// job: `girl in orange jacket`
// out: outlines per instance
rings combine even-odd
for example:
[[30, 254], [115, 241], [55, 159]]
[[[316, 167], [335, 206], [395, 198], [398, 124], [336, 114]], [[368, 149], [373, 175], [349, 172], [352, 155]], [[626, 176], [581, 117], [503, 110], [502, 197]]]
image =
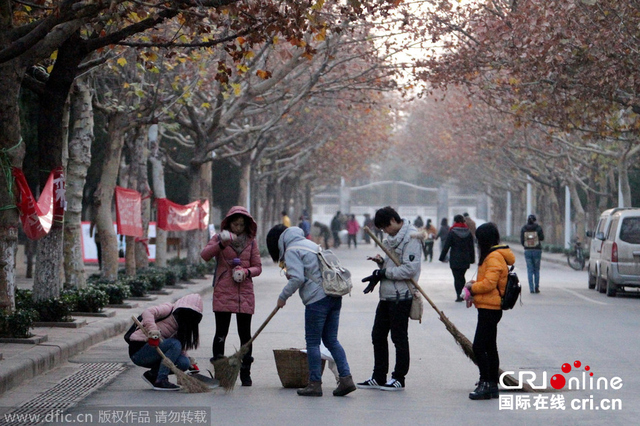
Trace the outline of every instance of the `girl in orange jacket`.
[[467, 283], [463, 292], [467, 294], [467, 298], [471, 297], [478, 311], [478, 321], [473, 344], [473, 349], [479, 369], [480, 379], [477, 388], [469, 394], [470, 400], [498, 398], [499, 359], [497, 347], [497, 326], [502, 316], [501, 303], [501, 297], [504, 293], [507, 282], [509, 266], [515, 264], [515, 256], [507, 245], [500, 245], [500, 236], [497, 227], [494, 223], [488, 222], [477, 228], [476, 233], [480, 255], [477, 280]]

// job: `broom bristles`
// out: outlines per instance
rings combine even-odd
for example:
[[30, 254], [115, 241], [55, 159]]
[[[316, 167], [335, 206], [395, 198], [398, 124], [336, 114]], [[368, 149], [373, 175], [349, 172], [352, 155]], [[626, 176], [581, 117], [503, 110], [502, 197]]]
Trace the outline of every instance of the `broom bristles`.
[[178, 385], [182, 386], [186, 393], [205, 393], [210, 391], [211, 389], [203, 383], [192, 377], [191, 377], [183, 371], [178, 368], [169, 358], [163, 357], [162, 363], [170, 369], [176, 376]]
[[248, 351], [248, 347], [242, 346], [234, 355], [216, 360], [213, 363], [216, 379], [220, 381], [220, 386], [224, 388], [227, 392], [231, 392], [234, 388], [241, 367], [242, 359]]

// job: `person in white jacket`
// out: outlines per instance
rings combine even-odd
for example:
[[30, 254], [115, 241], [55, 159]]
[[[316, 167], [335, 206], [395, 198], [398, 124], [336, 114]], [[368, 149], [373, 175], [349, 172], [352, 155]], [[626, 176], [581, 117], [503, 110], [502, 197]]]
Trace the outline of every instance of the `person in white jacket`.
[[[378, 389], [388, 391], [400, 391], [405, 389], [405, 377], [409, 370], [410, 358], [408, 336], [408, 324], [413, 295], [412, 278], [418, 281], [421, 269], [422, 240], [418, 236], [417, 229], [407, 220], [403, 220], [393, 208], [386, 206], [375, 213], [375, 226], [389, 235], [384, 241], [385, 246], [396, 255], [400, 262], [399, 267], [388, 256], [383, 259], [380, 255], [369, 259], [376, 262], [380, 268], [361, 281], [370, 283], [363, 292], [366, 294], [372, 292], [377, 284], [380, 283], [379, 294], [380, 300], [377, 307], [372, 332], [372, 340], [374, 351], [374, 367], [372, 377], [365, 381], [357, 384], [358, 389]], [[390, 332], [396, 351], [396, 363], [390, 381], [386, 381], [389, 368], [389, 360], [388, 337]]]

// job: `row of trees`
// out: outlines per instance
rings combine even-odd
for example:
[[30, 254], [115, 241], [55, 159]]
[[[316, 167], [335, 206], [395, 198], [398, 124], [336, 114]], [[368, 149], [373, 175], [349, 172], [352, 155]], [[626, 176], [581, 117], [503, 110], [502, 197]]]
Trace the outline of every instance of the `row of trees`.
[[[425, 99], [412, 109], [403, 140], [427, 168], [444, 178], [456, 178], [464, 184], [488, 191], [504, 206], [506, 191], [524, 195], [527, 182], [537, 186], [539, 211], [553, 227], [552, 240], [559, 243], [562, 237], [564, 187], [569, 187], [578, 235], [583, 236], [585, 227], [592, 228], [601, 210], [617, 205], [630, 206], [632, 202], [628, 173], [637, 164], [640, 150], [638, 113], [640, 109], [640, 81], [635, 77], [640, 61], [637, 48], [640, 24], [639, 2], [607, 0], [543, 1], [492, 0], [463, 2], [447, 1], [427, 2], [411, 13], [410, 19], [419, 21], [431, 38], [428, 44], [420, 38], [425, 54], [415, 62], [415, 76], [422, 82]], [[522, 205], [523, 199], [514, 196], [514, 203]]]
[[[382, 92], [393, 87], [393, 69], [387, 68], [367, 17], [384, 16], [394, 3], [355, 1], [251, 1], [176, 2], [154, 5], [135, 2], [87, 3], [70, 0], [29, 5], [2, 0], [0, 31], [0, 84], [5, 89], [0, 95], [0, 145], [3, 168], [22, 167], [25, 150], [20, 123], [19, 91], [26, 88], [38, 94], [38, 158], [24, 159], [37, 163], [41, 187], [51, 169], [63, 165], [67, 171], [67, 213], [38, 244], [33, 294], [36, 299], [56, 297], [64, 284], [83, 286], [84, 275], [79, 240], [79, 226], [86, 173], [96, 132], [104, 142], [99, 183], [91, 199], [103, 247], [103, 275], [109, 280], [117, 276], [117, 241], [112, 226], [112, 201], [115, 184], [139, 190], [144, 196], [143, 225], [149, 221], [151, 187], [156, 197], [165, 196], [164, 173], [166, 166], [187, 177], [189, 200], [212, 198], [212, 164], [215, 159], [231, 159], [241, 168], [242, 184], [237, 203], [244, 205], [251, 185], [258, 211], [270, 212], [294, 193], [308, 193], [309, 186], [337, 172], [348, 174], [363, 166], [344, 154], [380, 150], [388, 134], [386, 102]], [[18, 218], [9, 174], [0, 176], [0, 309], [13, 309]], [[146, 265], [145, 240], [131, 238], [127, 243], [127, 273]], [[191, 230], [188, 259], [196, 263], [206, 234]], [[166, 235], [158, 232], [158, 263], [162, 267]], [[99, 112], [104, 128], [95, 128], [94, 112]], [[354, 132], [354, 124], [365, 121], [367, 127]], [[147, 180], [149, 163], [153, 181]], [[323, 164], [315, 174], [312, 167]]]

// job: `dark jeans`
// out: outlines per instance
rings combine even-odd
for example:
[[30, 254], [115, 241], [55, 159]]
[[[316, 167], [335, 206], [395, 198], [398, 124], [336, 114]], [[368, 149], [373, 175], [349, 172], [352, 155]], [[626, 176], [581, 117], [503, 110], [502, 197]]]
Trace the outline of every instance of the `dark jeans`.
[[497, 310], [478, 308], [478, 319], [476, 331], [473, 344], [473, 349], [477, 362], [480, 374], [480, 380], [497, 383], [499, 378], [499, 357], [497, 347], [497, 326], [502, 316], [502, 310]]
[[454, 279], [454, 285], [457, 299], [460, 298], [460, 294], [462, 291], [466, 282], [465, 279], [466, 267], [465, 269], [451, 268]]
[[332, 231], [333, 241], [333, 246], [334, 248], [338, 248], [339, 247], [341, 243], [338, 231]]
[[322, 341], [329, 351], [334, 359], [340, 377], [345, 377], [351, 375], [345, 352], [338, 340], [338, 333], [340, 312], [342, 303], [342, 297], [325, 297], [325, 298], [305, 306], [305, 334], [309, 373], [309, 380], [316, 382], [321, 381], [321, 361], [320, 342]]
[[[150, 368], [154, 375], [157, 375], [157, 381], [167, 379], [170, 369], [162, 363], [162, 359], [155, 347], [145, 344], [142, 348], [129, 357], [135, 365]], [[160, 343], [159, 347], [165, 355], [168, 358], [182, 371], [187, 370], [190, 366], [189, 358], [182, 354], [182, 347], [179, 341], [174, 338], [168, 338]]]
[[524, 252], [527, 267], [529, 287], [531, 292], [533, 292], [539, 289], [540, 273], [541, 256], [542, 250], [538, 249], [526, 249]]
[[409, 369], [410, 359], [410, 355], [408, 337], [408, 328], [409, 314], [412, 302], [411, 300], [397, 301], [385, 301], [381, 300], [378, 305], [376, 312], [372, 333], [372, 341], [374, 349], [374, 368], [372, 378], [376, 380], [379, 384], [386, 383], [386, 379], [389, 368], [389, 359], [388, 336], [391, 332], [391, 339], [395, 346], [396, 352], [396, 361], [392, 377], [400, 382], [404, 385], [405, 377]]
[[433, 258], [433, 250], [434, 242], [432, 241], [426, 241], [423, 245], [423, 250], [424, 258], [425, 262], [429, 257], [429, 262], [431, 262]]
[[356, 239], [357, 235], [348, 234], [348, 246], [350, 249], [351, 245], [352, 240], [355, 248], [357, 248], [357, 244]]
[[[228, 312], [214, 312], [215, 315], [216, 329], [212, 347], [214, 360], [224, 356], [226, 338], [228, 334], [232, 313]], [[251, 324], [252, 314], [236, 313], [237, 327], [241, 345], [243, 345], [251, 339]], [[243, 357], [242, 364], [246, 365], [251, 364], [252, 345], [250, 345], [247, 354]]]

